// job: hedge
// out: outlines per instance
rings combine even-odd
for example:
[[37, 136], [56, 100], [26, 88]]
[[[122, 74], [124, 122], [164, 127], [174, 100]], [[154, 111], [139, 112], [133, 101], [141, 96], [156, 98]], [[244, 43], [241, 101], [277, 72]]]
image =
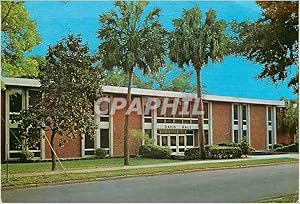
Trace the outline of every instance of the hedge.
[[170, 148], [168, 147], [163, 147], [156, 145], [141, 145], [139, 149], [139, 155], [141, 155], [141, 157], [147, 158], [164, 159], [170, 158], [172, 152]]
[[279, 152], [299, 152], [299, 148], [298, 143], [294, 143], [294, 144], [289, 145], [276, 148], [274, 151]]
[[[209, 146], [205, 146], [205, 155], [206, 159], [222, 159], [239, 158], [242, 156], [242, 152], [241, 148], [233, 146], [227, 146], [211, 145], [207, 145]], [[199, 159], [199, 152], [198, 148], [191, 148], [187, 150], [186, 150], [184, 154], [185, 154], [185, 159], [188, 160], [192, 160]]]
[[97, 148], [95, 152], [97, 160], [98, 159], [104, 159], [107, 155], [107, 150], [106, 150], [102, 148]]

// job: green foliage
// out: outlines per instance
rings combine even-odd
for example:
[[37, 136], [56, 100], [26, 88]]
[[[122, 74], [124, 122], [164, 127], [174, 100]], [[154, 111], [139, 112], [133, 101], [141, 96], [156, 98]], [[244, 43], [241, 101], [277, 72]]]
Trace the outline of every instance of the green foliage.
[[24, 7], [23, 2], [9, 1], [1, 1], [1, 53], [1, 62], [2, 74], [6, 76], [17, 77], [33, 77], [37, 76], [38, 72], [38, 62], [35, 58], [31, 57], [26, 57], [25, 53], [32, 50], [36, 45], [40, 44], [41, 38], [37, 30], [36, 23], [30, 19], [28, 12]]
[[[242, 150], [240, 147], [236, 146], [226, 146], [212, 145], [209, 145], [205, 146], [205, 158], [208, 159], [223, 159], [240, 158], [242, 155]], [[200, 158], [199, 155], [199, 148], [195, 147], [197, 148], [191, 148], [186, 150], [184, 154], [186, 160], [195, 160]]]
[[206, 148], [206, 158], [209, 159], [226, 159], [239, 158], [242, 156], [243, 152], [243, 150], [239, 147], [220, 146], [216, 145], [211, 145]]
[[250, 148], [249, 144], [245, 138], [240, 144], [239, 142], [239, 146], [241, 150], [243, 155], [245, 155], [249, 154], [250, 150]]
[[154, 140], [155, 139], [151, 138], [150, 137], [147, 133], [143, 132], [142, 131], [137, 129], [133, 129], [131, 132], [133, 138], [138, 140], [140, 141], [144, 140], [146, 146], [147, 145], [154, 145]]
[[183, 13], [181, 18], [173, 20], [174, 31], [170, 33], [170, 38], [169, 36], [170, 43], [169, 56], [172, 62], [177, 63], [179, 67], [183, 67], [185, 63], [187, 65], [192, 64], [195, 69], [201, 69], [203, 65], [207, 65], [210, 59], [214, 63], [220, 61], [222, 61], [227, 49], [228, 40], [225, 34], [226, 25], [225, 21], [216, 19], [216, 13], [212, 8], [207, 12], [205, 21], [202, 21], [202, 14], [198, 6], [196, 6], [191, 9], [187, 10], [183, 9]]
[[281, 147], [276, 148], [274, 151], [279, 152], [299, 152], [299, 144], [297, 143], [295, 143], [293, 144]]
[[192, 148], [185, 150], [184, 155], [185, 160], [193, 160], [200, 159], [199, 154], [199, 148]]
[[97, 160], [98, 159], [104, 159], [107, 155], [107, 150], [106, 150], [102, 148], [97, 148], [95, 152]]
[[141, 145], [139, 149], [139, 153], [142, 157], [147, 158], [165, 159], [171, 158], [170, 157], [172, 152], [170, 148], [168, 147], [163, 147], [156, 145]]
[[100, 76], [94, 64], [96, 59], [88, 54], [88, 46], [82, 44], [81, 38], [71, 35], [63, 39], [56, 44], [48, 49], [45, 60], [40, 66], [39, 78], [41, 83], [41, 87], [40, 91], [42, 96], [37, 105], [26, 110], [21, 111], [20, 116], [17, 120], [19, 121], [19, 128], [21, 137], [27, 139], [29, 144], [39, 141], [42, 129], [46, 131], [51, 131], [51, 144], [54, 140], [54, 136], [59, 136], [59, 143], [61, 147], [70, 139], [78, 138], [79, 133], [94, 136], [96, 126], [94, 122], [93, 111], [94, 102], [101, 94]]
[[293, 136], [298, 135], [299, 117], [299, 104], [298, 100], [289, 100], [291, 101], [285, 100], [285, 107], [280, 109], [280, 110], [277, 115], [278, 126], [280, 131], [282, 132], [289, 133], [290, 136]]
[[257, 4], [262, 8], [262, 17], [255, 22], [239, 22], [241, 23], [233, 22], [232, 25], [232, 29], [237, 35], [233, 37], [234, 52], [239, 55], [241, 55], [252, 61], [256, 62], [263, 65], [263, 70], [258, 76], [259, 79], [268, 78], [273, 82], [282, 81], [289, 77], [289, 86], [294, 88], [297, 93], [299, 85], [298, 80], [299, 73], [297, 69], [298, 65], [298, 34], [299, 30], [298, 21], [298, 1], [258, 1]]
[[274, 149], [280, 148], [286, 146], [282, 144], [274, 144], [273, 146], [273, 150]]
[[34, 153], [28, 150], [22, 150], [24, 151], [20, 152], [20, 161], [23, 162], [29, 161], [33, 159], [34, 157]]
[[117, 11], [111, 11], [104, 14], [100, 15], [100, 26], [98, 38], [100, 39], [101, 43], [99, 47], [99, 53], [104, 69], [122, 68], [127, 73], [134, 67], [138, 67], [146, 73], [149, 71], [157, 71], [158, 68], [164, 65], [166, 45], [166, 32], [159, 23], [160, 9], [153, 9], [148, 14], [144, 13], [145, 7], [149, 4], [145, 1], [130, 2], [122, 1], [116, 1], [115, 4]]

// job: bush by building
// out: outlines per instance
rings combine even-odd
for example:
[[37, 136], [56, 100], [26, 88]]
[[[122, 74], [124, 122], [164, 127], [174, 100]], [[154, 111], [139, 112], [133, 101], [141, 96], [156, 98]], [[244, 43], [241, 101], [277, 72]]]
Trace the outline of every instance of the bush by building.
[[170, 148], [168, 147], [163, 147], [156, 145], [141, 145], [139, 149], [139, 155], [141, 155], [141, 157], [148, 158], [165, 159], [170, 158], [172, 152]]
[[299, 152], [299, 147], [298, 143], [294, 143], [294, 144], [289, 145], [276, 148], [274, 151], [279, 152]]
[[28, 150], [24, 150], [19, 154], [20, 156], [20, 161], [23, 162], [31, 161], [34, 157], [34, 153]]
[[[240, 158], [242, 155], [242, 151], [240, 147], [236, 146], [225, 146], [213, 145], [209, 145], [205, 147], [205, 155], [206, 159], [223, 159]], [[198, 148], [191, 148], [185, 151], [185, 159], [188, 160], [192, 160], [199, 159], [199, 152]]]
[[106, 150], [102, 148], [97, 148], [95, 152], [97, 160], [98, 159], [102, 159], [106, 157], [107, 155], [107, 150]]

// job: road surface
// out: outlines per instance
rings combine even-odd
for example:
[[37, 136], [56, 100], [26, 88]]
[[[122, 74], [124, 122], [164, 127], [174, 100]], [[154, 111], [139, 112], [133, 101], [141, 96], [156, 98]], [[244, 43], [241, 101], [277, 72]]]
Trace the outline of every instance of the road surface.
[[253, 202], [269, 198], [295, 193], [298, 191], [298, 164], [284, 164], [270, 166], [234, 169], [207, 171], [159, 176], [141, 177], [83, 183], [61, 185], [36, 188], [2, 191], [2, 201], [5, 202]]

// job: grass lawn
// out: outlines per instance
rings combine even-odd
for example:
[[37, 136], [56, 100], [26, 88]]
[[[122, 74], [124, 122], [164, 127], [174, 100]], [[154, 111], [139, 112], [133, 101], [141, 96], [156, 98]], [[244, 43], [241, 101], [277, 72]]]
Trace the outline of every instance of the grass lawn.
[[[123, 166], [123, 158], [109, 158], [105, 159], [94, 159], [78, 160], [62, 161], [63, 166], [67, 170], [73, 169], [94, 168], [101, 167], [99, 168], [110, 167], [114, 167]], [[32, 163], [13, 163], [8, 165], [9, 167], [9, 174], [24, 173], [44, 172], [51, 171], [51, 162], [34, 162]], [[180, 160], [159, 159], [137, 158], [130, 158], [130, 165], [133, 166], [139, 165], [156, 164], [176, 162], [179, 162]], [[1, 171], [2, 175], [6, 173], [6, 164], [1, 164]], [[57, 161], [57, 166], [58, 170], [62, 170], [62, 169], [59, 163]]]
[[[35, 184], [52, 183], [65, 181], [88, 180], [94, 180], [112, 177], [125, 176], [141, 175], [150, 174], [164, 174], [177, 172], [178, 173], [186, 171], [199, 170], [215, 169], [227, 167], [233, 167], [238, 168], [242, 166], [247, 167], [247, 166], [269, 164], [276, 164], [286, 162], [296, 162], [299, 160], [287, 158], [279, 158], [277, 159], [253, 160], [238, 161], [234, 161], [222, 163], [214, 163], [192, 164], [180, 165], [176, 166], [147, 168], [135, 169], [118, 170], [97, 172], [84, 173], [80, 173], [64, 174], [64, 173], [53, 175], [30, 176], [24, 177], [16, 177], [10, 178], [9, 183], [6, 181], [5, 176], [2, 176], [2, 187], [9, 186], [21, 186], [29, 184]], [[133, 164], [133, 158], [131, 162]]]
[[266, 203], [296, 203], [298, 200], [298, 194], [294, 194], [290, 195], [279, 197], [266, 200], [261, 201], [259, 202]]

